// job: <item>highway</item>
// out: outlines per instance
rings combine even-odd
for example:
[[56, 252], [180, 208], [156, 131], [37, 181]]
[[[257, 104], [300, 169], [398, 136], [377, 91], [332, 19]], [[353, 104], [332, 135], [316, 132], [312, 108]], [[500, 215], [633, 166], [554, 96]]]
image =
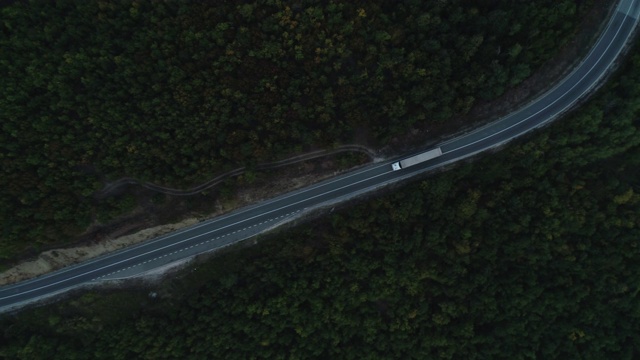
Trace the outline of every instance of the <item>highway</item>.
[[0, 312], [15, 309], [23, 305], [89, 284], [96, 284], [102, 281], [131, 277], [201, 253], [222, 248], [253, 236], [303, 214], [307, 210], [336, 203], [400, 180], [452, 163], [503, 144], [549, 122], [568, 110], [597, 85], [615, 62], [636, 27], [640, 13], [640, 0], [621, 0], [602, 35], [582, 62], [566, 77], [551, 89], [534, 101], [515, 112], [488, 125], [440, 144], [443, 155], [437, 158], [402, 170], [392, 171], [391, 163], [412, 155], [370, 165], [349, 173], [277, 197], [167, 235], [29, 280], [15, 284], [0, 287]]

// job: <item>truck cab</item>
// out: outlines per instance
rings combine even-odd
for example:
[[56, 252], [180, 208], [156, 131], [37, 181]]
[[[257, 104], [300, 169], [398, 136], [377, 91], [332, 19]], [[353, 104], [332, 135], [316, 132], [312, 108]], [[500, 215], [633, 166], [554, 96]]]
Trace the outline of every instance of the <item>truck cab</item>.
[[399, 162], [394, 162], [396, 163], [392, 163], [392, 170], [395, 171], [400, 170], [401, 168], [401, 166]]

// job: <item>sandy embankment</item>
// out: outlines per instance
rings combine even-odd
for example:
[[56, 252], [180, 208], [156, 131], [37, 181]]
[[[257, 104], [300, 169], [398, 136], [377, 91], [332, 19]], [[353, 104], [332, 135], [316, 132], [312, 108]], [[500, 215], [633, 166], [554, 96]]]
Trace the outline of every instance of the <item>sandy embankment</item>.
[[158, 226], [142, 230], [137, 233], [112, 239], [107, 239], [91, 245], [77, 247], [65, 249], [59, 249], [51, 250], [41, 253], [36, 260], [25, 262], [18, 265], [4, 272], [0, 273], [0, 285], [4, 285], [35, 277], [60, 268], [87, 260], [109, 252], [159, 236], [197, 223], [199, 220], [195, 218], [190, 218], [178, 223]]
[[[164, 234], [181, 229], [202, 221], [202, 217], [193, 217], [177, 223], [162, 225], [145, 229], [130, 235], [113, 238], [106, 238], [91, 244], [65, 249], [58, 249], [46, 251], [40, 254], [36, 260], [24, 262], [0, 274], [0, 286], [28, 279], [77, 263], [81, 262], [124, 247], [157, 237]], [[287, 181], [270, 182], [261, 187], [250, 189], [244, 189], [238, 193], [231, 206], [218, 204], [217, 209], [203, 218], [209, 219], [229, 211], [275, 196], [281, 193], [306, 186], [336, 175], [339, 171], [328, 171], [324, 173], [308, 175], [311, 169], [301, 169], [296, 170], [307, 175], [294, 177], [291, 173]], [[166, 269], [173, 267], [173, 265], [154, 270], [153, 274], [161, 273]]]

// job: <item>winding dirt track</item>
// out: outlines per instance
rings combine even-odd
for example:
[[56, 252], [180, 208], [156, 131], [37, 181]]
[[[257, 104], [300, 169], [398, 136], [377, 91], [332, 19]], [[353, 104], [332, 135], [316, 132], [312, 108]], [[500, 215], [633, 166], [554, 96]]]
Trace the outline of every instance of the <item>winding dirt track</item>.
[[[236, 177], [245, 173], [247, 167], [240, 167], [218, 176], [204, 183], [188, 189], [179, 189], [167, 187], [148, 182], [141, 182], [133, 178], [124, 177], [108, 184], [102, 189], [93, 195], [99, 199], [106, 197], [113, 192], [126, 185], [138, 185], [143, 187], [160, 193], [177, 196], [187, 196], [196, 194], [213, 187], [232, 177]], [[351, 152], [356, 152], [365, 154], [372, 160], [374, 160], [377, 152], [364, 146], [355, 144], [353, 145], [344, 145], [332, 150], [319, 150], [295, 156], [278, 161], [265, 163], [260, 164], [256, 166], [256, 170], [265, 170], [277, 168], [301, 162], [342, 153]]]

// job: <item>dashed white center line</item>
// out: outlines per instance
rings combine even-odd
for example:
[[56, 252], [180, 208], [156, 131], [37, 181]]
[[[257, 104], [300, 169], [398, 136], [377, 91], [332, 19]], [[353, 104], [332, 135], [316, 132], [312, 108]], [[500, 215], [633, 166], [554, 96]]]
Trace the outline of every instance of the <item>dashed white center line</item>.
[[127, 267], [93, 279], [90, 281], [95, 281], [132, 268], [144, 265], [150, 262], [164, 258], [201, 245], [230, 236], [231, 235], [244, 231], [248, 229], [268, 223], [282, 218], [287, 217], [300, 211], [301, 210], [299, 210], [292, 212], [257, 223], [239, 230], [234, 231], [230, 233], [206, 240], [196, 244], [193, 244], [185, 248], [180, 249], [167, 254], [162, 255], [146, 261], [136, 264]]

